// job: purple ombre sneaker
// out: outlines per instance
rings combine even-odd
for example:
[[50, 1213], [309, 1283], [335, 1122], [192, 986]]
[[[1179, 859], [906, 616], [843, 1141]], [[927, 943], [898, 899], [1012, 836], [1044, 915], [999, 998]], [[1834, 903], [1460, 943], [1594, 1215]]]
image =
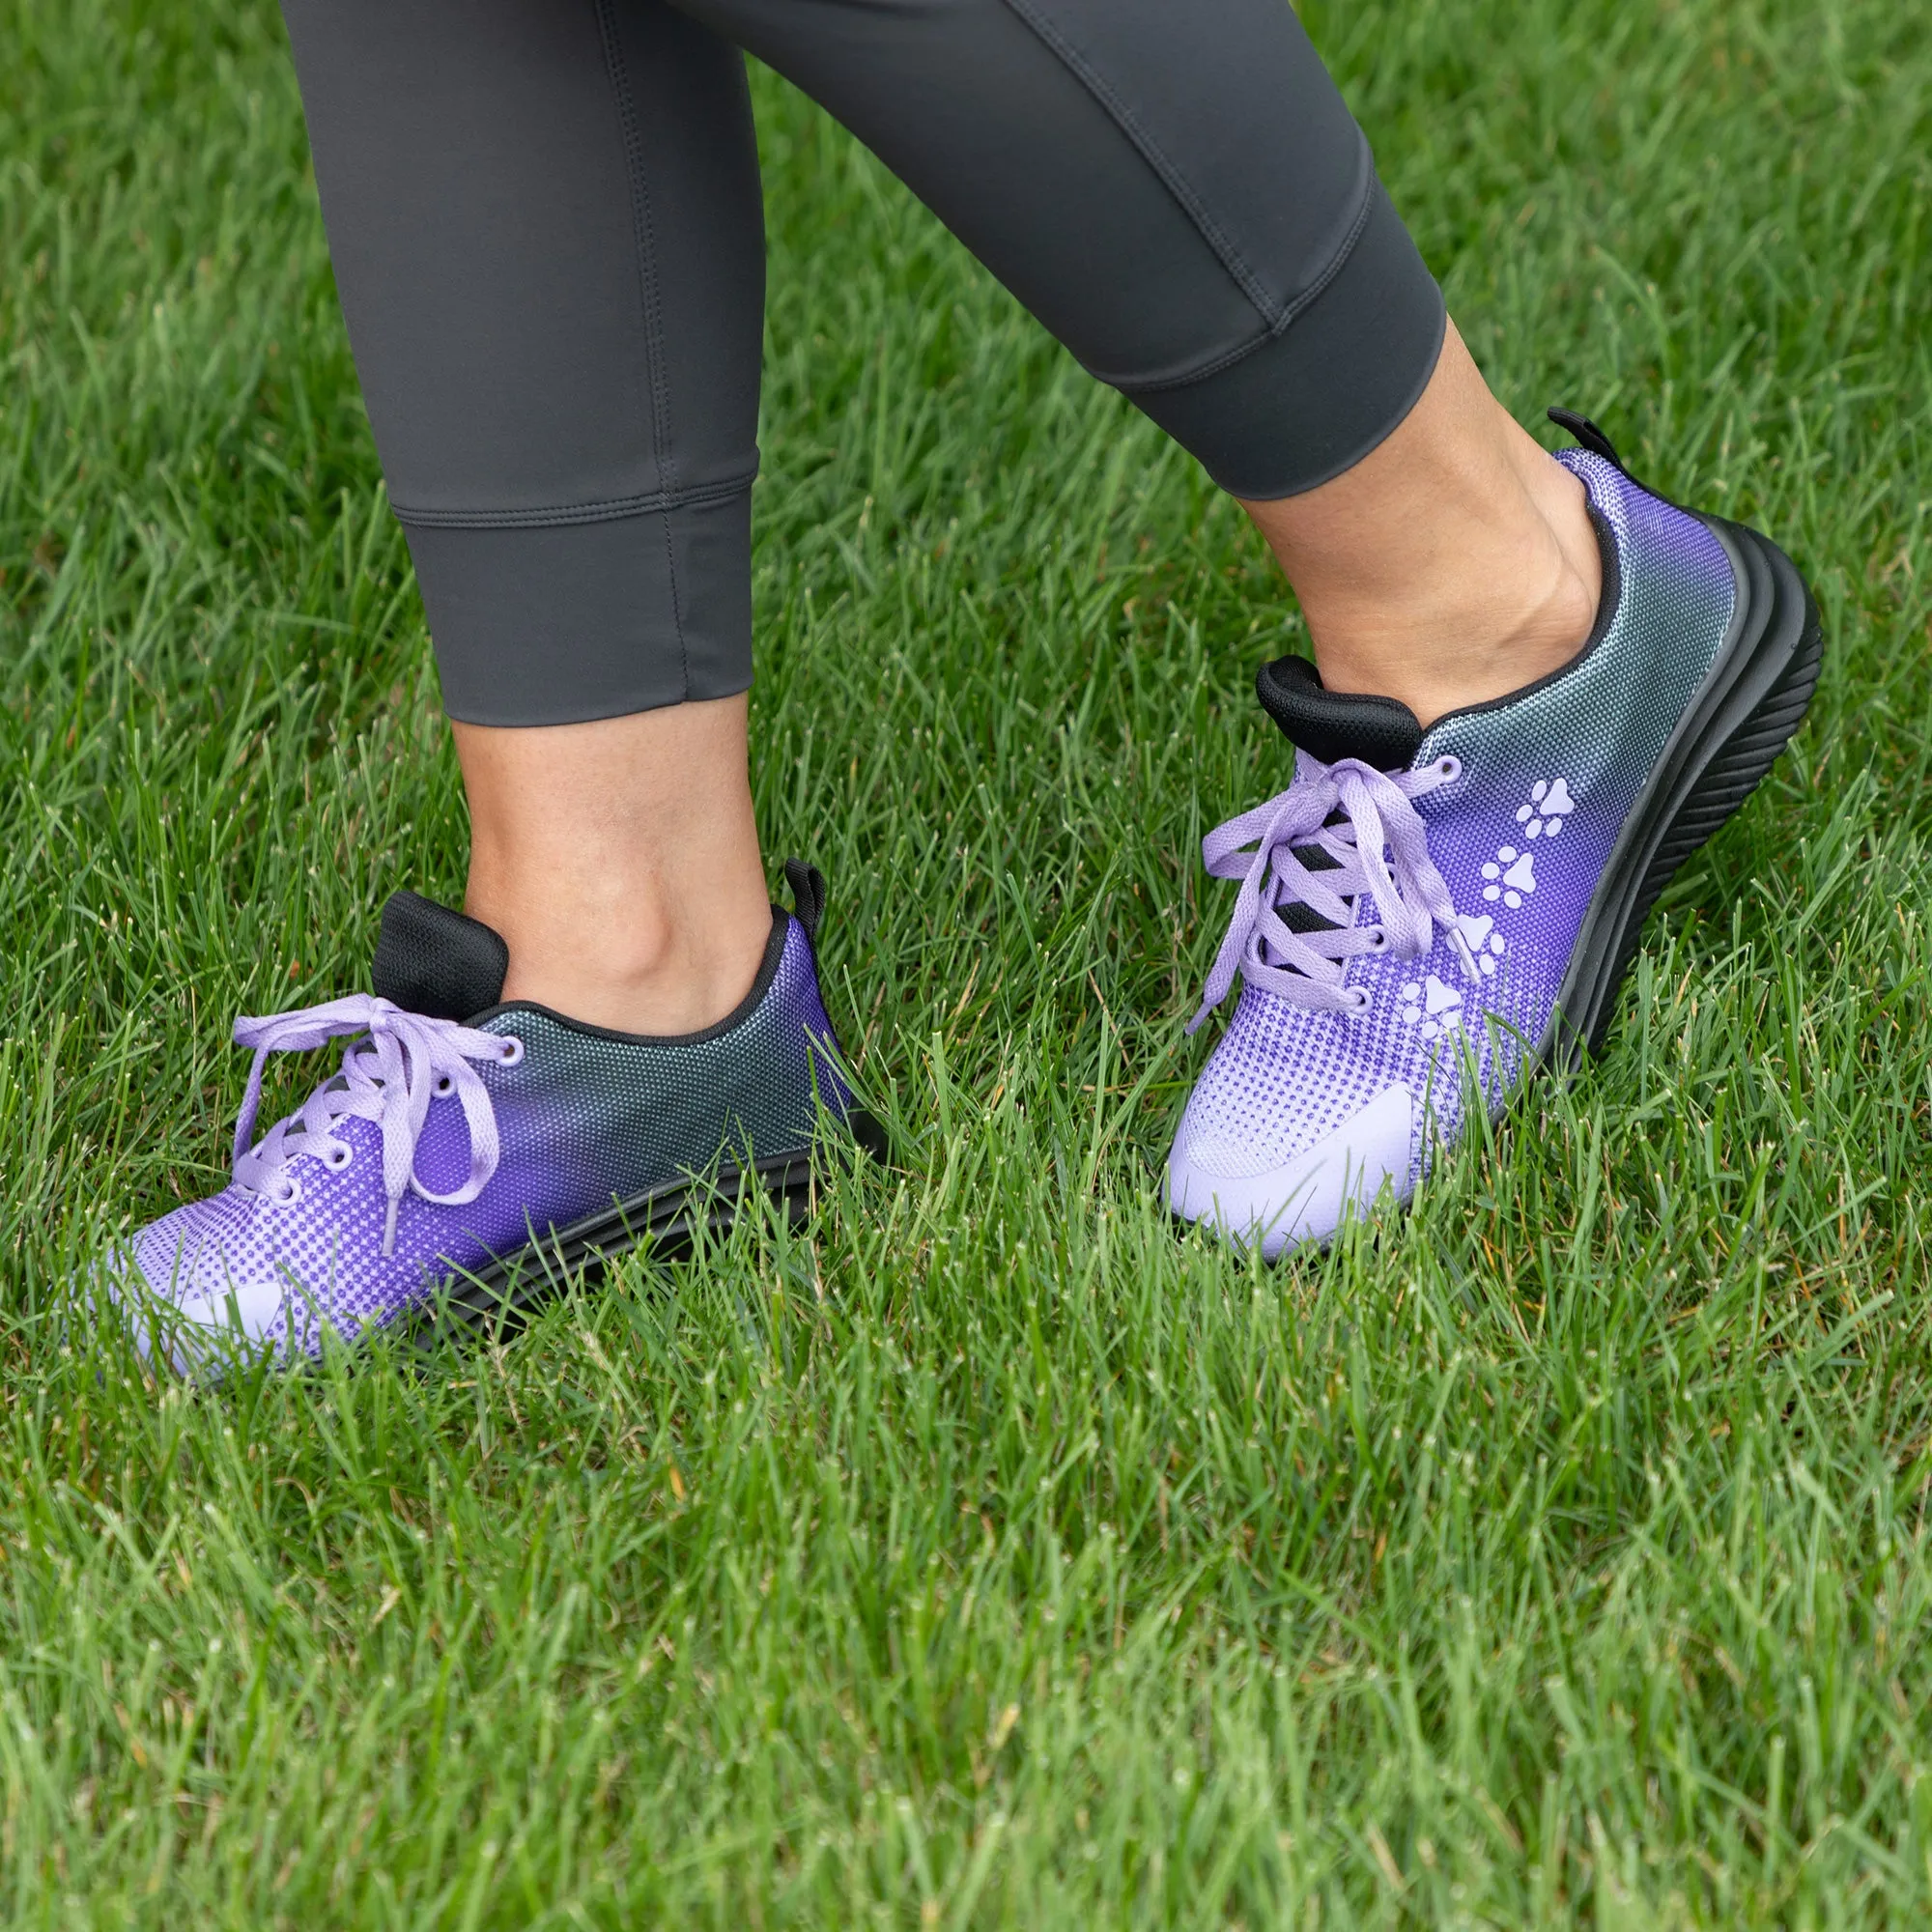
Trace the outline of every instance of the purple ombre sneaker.
[[1259, 674], [1260, 700], [1299, 752], [1291, 788], [1216, 830], [1203, 844], [1208, 871], [1242, 883], [1195, 1026], [1243, 979], [1237, 1009], [1188, 1101], [1168, 1164], [1170, 1207], [1268, 1255], [1331, 1235], [1346, 1211], [1366, 1208], [1385, 1185], [1405, 1200], [1427, 1168], [1435, 1136], [1453, 1142], [1473, 1100], [1497, 1113], [1529, 1071], [1600, 1047], [1646, 913], [1675, 869], [1735, 811], [1774, 762], [1807, 707], [1822, 658], [1817, 611], [1790, 560], [1753, 530], [1678, 508], [1636, 484], [1588, 419], [1550, 412], [1585, 446], [1557, 456], [1585, 484], [1604, 554], [1604, 594], [1593, 635], [1567, 668], [1509, 696], [1444, 716], [1426, 731], [1393, 699], [1328, 694], [1305, 662], [1284, 658]]
[[[185, 1368], [223, 1337], [296, 1358], [393, 1324], [515, 1321], [582, 1267], [641, 1241], [687, 1238], [696, 1218], [715, 1228], [728, 1221], [739, 1185], [754, 1179], [796, 1208], [808, 1190], [819, 1109], [876, 1151], [879, 1131], [855, 1104], [818, 985], [813, 945], [826, 889], [817, 871], [795, 861], [786, 866], [799, 915], [774, 908], [770, 941], [753, 985], [736, 1011], [703, 1032], [677, 1037], [633, 1037], [576, 1022], [535, 1004], [499, 1004], [509, 957], [503, 940], [486, 925], [407, 892], [385, 905], [373, 972], [374, 992], [270, 1018], [238, 1020], [235, 1039], [256, 1053], [237, 1129], [232, 1183], [216, 1196], [177, 1209], [140, 1231], [110, 1272], [111, 1292], [139, 1310], [144, 1339]], [[266, 1056], [319, 1047], [347, 1038], [338, 1071], [250, 1147]]]

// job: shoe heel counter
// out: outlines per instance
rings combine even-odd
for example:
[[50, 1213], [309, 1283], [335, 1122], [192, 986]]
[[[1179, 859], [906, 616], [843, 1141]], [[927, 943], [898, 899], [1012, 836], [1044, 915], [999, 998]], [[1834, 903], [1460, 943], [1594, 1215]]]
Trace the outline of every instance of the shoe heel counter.
[[781, 969], [781, 993], [789, 1021], [801, 1044], [806, 1077], [829, 1110], [844, 1119], [856, 1104], [845, 1051], [823, 996], [815, 947], [803, 920], [790, 915], [784, 956]]
[[1686, 644], [1706, 667], [1715, 656], [1735, 611], [1739, 586], [1732, 561], [1704, 518], [1633, 477], [1622, 466], [1584, 449], [1558, 451], [1556, 459], [1584, 484], [1594, 514], [1609, 531], [1616, 554], [1619, 609], [1607, 629], [1641, 628], [1661, 611], [1673, 614], [1664, 624], [1675, 636], [1656, 642]]
[[804, 1070], [809, 1086], [800, 1098], [808, 1105], [817, 1104], [841, 1122], [857, 1144], [881, 1163], [890, 1158], [889, 1141], [877, 1119], [858, 1100], [848, 1056], [824, 1002], [814, 944], [803, 922], [794, 917], [788, 936], [784, 971], [789, 983], [791, 1012], [805, 1044]]
[[815, 1100], [839, 1119], [865, 1151], [883, 1162], [890, 1152], [886, 1135], [875, 1118], [857, 1101], [849, 1059], [825, 1007], [815, 947], [829, 895], [826, 880], [816, 867], [797, 858], [786, 860], [783, 870], [797, 911], [790, 916], [786, 966], [794, 974], [797, 1016], [808, 1043], [807, 1063]]

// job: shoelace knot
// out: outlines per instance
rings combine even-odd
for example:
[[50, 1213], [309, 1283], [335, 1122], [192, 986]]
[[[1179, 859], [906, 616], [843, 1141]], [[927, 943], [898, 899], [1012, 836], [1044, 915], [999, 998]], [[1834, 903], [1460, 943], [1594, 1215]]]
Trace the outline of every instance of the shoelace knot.
[[[500, 1154], [492, 1099], [472, 1062], [514, 1065], [523, 1056], [518, 1039], [403, 1010], [385, 998], [356, 995], [277, 1015], [238, 1018], [234, 1031], [235, 1042], [255, 1052], [236, 1132], [232, 1174], [238, 1185], [265, 1191], [277, 1177], [294, 1186], [283, 1171], [294, 1154], [309, 1152], [334, 1170], [346, 1165], [353, 1150], [334, 1131], [337, 1122], [352, 1117], [373, 1121], [381, 1127], [386, 1206], [383, 1254], [392, 1255], [400, 1202], [407, 1191], [438, 1206], [460, 1206], [476, 1198], [495, 1174]], [[348, 1037], [338, 1072], [314, 1092], [299, 1112], [275, 1123], [253, 1149], [248, 1144], [258, 1115], [266, 1059], [272, 1052], [307, 1051]], [[445, 1195], [426, 1189], [414, 1172], [415, 1152], [432, 1098], [453, 1094], [462, 1104], [469, 1131], [471, 1166], [466, 1182]]]

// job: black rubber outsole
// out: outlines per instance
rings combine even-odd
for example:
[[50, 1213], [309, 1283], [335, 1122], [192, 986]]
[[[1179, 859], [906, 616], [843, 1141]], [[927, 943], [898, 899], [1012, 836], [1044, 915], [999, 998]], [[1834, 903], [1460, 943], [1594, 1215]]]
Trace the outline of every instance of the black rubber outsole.
[[[737, 1221], [747, 1193], [760, 1193], [774, 1200], [793, 1227], [810, 1212], [815, 1176], [825, 1156], [798, 1150], [743, 1167], [726, 1165], [714, 1178], [671, 1181], [555, 1231], [485, 1267], [463, 1271], [439, 1287], [434, 1301], [409, 1323], [410, 1340], [429, 1350], [467, 1338], [505, 1339], [521, 1330], [547, 1305], [599, 1280], [611, 1261], [644, 1246], [655, 1260], [677, 1260], [689, 1254], [700, 1237], [724, 1237]], [[870, 1115], [856, 1109], [847, 1122], [854, 1148], [883, 1162], [889, 1151], [883, 1131]]]
[[1678, 868], [1739, 810], [1776, 760], [1808, 708], [1820, 672], [1824, 641], [1817, 607], [1797, 569], [1778, 548], [1752, 529], [1715, 517], [1699, 516], [1732, 559], [1738, 598], [1724, 645], [1624, 824], [1585, 917], [1538, 1057], [1562, 1072], [1602, 1050], [1646, 916]]

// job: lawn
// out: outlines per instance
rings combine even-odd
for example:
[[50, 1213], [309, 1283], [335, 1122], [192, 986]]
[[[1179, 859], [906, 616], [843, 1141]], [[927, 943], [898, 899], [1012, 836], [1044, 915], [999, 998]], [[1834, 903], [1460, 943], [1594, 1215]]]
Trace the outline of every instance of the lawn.
[[1660, 488], [1771, 530], [1811, 575], [1828, 626], [1824, 683], [1791, 754], [1654, 913], [1607, 1056], [1447, 1160], [1415, 1207], [1273, 1269], [1169, 1227], [1154, 1183], [1178, 1105], [1211, 1038], [1181, 1036], [1233, 895], [1199, 871], [1201, 833], [1286, 782], [1288, 750], [1251, 702], [1252, 669], [1297, 638], [1295, 611], [1237, 513], [1121, 400], [1094, 386], [878, 166], [781, 83], [757, 75], [774, 270], [758, 514], [757, 794], [772, 865], [798, 851], [828, 872], [827, 998], [896, 1138], [898, 1166], [836, 1179], [803, 1231], [753, 1221], [689, 1264], [634, 1260], [513, 1346], [190, 1389], [146, 1377], [123, 1335], [74, 1321], [61, 1283], [114, 1234], [219, 1182], [245, 1068], [229, 1022], [361, 986], [385, 893], [461, 894], [466, 824], [404, 543], [388, 513], [336, 305], [278, 18], [261, 0], [3, 0], [0, 41], [0, 1915], [15, 1926], [1881, 1926], [1932, 1913], [1932, 1340], [1925, 1296], [1932, 1228], [1932, 11], [1923, 0], [1437, 0], [1309, 10], [1474, 351], [1525, 421], [1557, 400], [1596, 413]]

